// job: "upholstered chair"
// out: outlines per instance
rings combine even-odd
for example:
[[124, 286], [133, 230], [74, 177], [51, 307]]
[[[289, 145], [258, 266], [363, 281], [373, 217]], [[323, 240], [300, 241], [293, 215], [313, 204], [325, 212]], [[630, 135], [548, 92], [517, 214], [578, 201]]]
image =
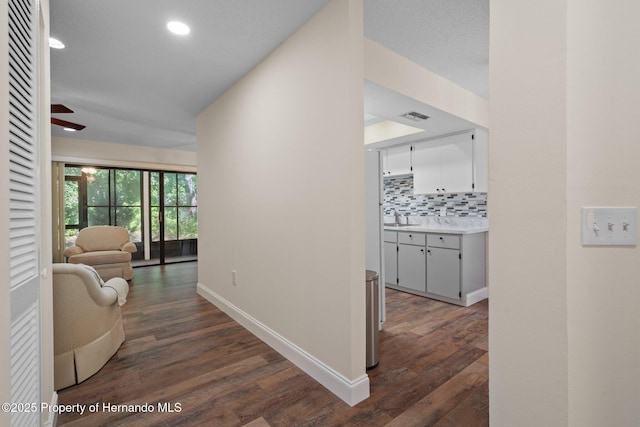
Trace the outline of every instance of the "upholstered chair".
[[84, 264], [93, 266], [104, 281], [114, 277], [121, 277], [127, 280], [133, 279], [133, 270], [131, 264], [132, 253], [137, 251], [136, 245], [130, 242], [128, 230], [118, 226], [92, 226], [80, 230], [74, 246], [69, 247], [64, 250], [64, 255], [69, 263], [76, 264]]
[[53, 267], [54, 364], [54, 389], [59, 390], [84, 381], [99, 371], [116, 352], [125, 339], [120, 307], [126, 300], [129, 288], [128, 282], [121, 278], [113, 278], [105, 283], [91, 266], [82, 265], [55, 263]]

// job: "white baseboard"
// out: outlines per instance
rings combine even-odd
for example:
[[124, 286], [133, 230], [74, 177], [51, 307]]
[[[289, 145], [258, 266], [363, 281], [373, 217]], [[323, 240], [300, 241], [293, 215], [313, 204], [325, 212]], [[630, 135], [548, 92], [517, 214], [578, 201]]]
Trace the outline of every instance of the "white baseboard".
[[488, 298], [488, 289], [487, 287], [483, 287], [466, 295], [466, 306], [469, 306]]
[[369, 397], [369, 377], [365, 374], [354, 380], [350, 380], [294, 344], [234, 305], [221, 296], [202, 285], [197, 283], [197, 293], [224, 312], [252, 333], [301, 369], [349, 405], [354, 406]]
[[[44, 420], [42, 426], [45, 427], [52, 427], [56, 426], [57, 422], [58, 413], [54, 411], [47, 411], [48, 419]], [[53, 392], [51, 399], [49, 403], [49, 408], [57, 407], [58, 403], [58, 395], [56, 391]]]

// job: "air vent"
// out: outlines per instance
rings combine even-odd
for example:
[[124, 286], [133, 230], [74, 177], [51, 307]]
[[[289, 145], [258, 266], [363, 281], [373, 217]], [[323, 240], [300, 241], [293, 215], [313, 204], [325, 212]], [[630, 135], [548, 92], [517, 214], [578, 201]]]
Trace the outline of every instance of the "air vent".
[[423, 121], [429, 119], [429, 116], [416, 112], [408, 112], [404, 114], [401, 116], [414, 121]]

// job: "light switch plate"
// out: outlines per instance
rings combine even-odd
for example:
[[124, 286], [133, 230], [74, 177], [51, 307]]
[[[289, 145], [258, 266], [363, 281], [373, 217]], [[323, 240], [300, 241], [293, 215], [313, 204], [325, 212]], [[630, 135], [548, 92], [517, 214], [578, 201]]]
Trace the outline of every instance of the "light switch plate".
[[600, 246], [634, 246], [637, 242], [637, 208], [633, 207], [582, 207], [581, 238], [582, 245], [587, 246], [595, 245]]

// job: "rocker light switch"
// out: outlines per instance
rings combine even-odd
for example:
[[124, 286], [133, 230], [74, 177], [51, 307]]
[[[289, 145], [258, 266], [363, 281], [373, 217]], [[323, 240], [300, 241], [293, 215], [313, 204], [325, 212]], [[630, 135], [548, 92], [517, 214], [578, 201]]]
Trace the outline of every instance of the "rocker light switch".
[[600, 246], [634, 246], [637, 242], [637, 208], [633, 207], [582, 207], [582, 214], [581, 241], [583, 246], [597, 245]]

